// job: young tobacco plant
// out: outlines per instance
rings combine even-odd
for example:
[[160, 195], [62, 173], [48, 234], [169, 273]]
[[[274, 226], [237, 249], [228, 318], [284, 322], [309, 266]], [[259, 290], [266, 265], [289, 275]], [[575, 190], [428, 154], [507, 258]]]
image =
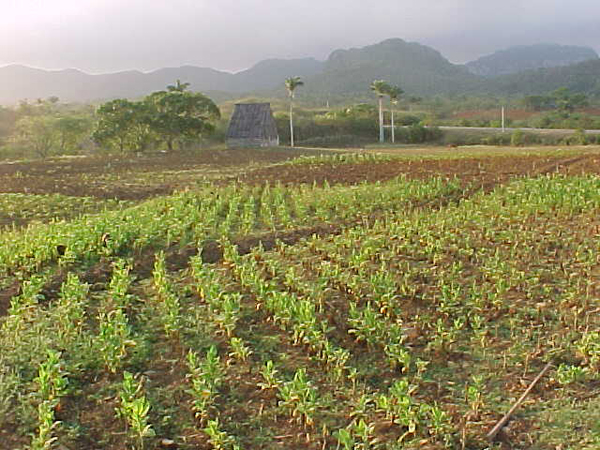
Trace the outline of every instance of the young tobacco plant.
[[166, 334], [170, 336], [176, 335], [180, 327], [180, 313], [181, 307], [179, 299], [175, 293], [167, 274], [165, 256], [163, 252], [159, 252], [156, 256], [153, 273], [154, 286], [156, 291], [159, 302], [159, 313], [161, 314]]
[[299, 368], [295, 374], [293, 380], [284, 383], [278, 388], [279, 406], [284, 410], [289, 411], [290, 415], [307, 426], [312, 426], [317, 412], [320, 406], [318, 398], [318, 393], [308, 379], [304, 368]]
[[280, 372], [275, 368], [272, 360], [268, 360], [262, 368], [260, 372], [263, 378], [264, 382], [257, 383], [262, 390], [269, 389], [273, 389], [277, 388], [282, 384], [276, 375]]
[[210, 409], [218, 394], [218, 390], [222, 382], [223, 374], [216, 346], [211, 346], [207, 352], [204, 360], [199, 360], [197, 354], [190, 350], [187, 356], [187, 362], [191, 387], [189, 391], [193, 398], [193, 408], [197, 417], [201, 420], [206, 420]]
[[209, 441], [212, 446], [214, 450], [240, 450], [240, 447], [235, 437], [228, 434], [220, 429], [220, 424], [218, 418], [214, 420], [207, 420], [207, 426], [202, 430], [207, 434]]
[[40, 402], [38, 405], [38, 431], [34, 436], [31, 445], [31, 450], [47, 450], [52, 448], [57, 439], [55, 435], [56, 429], [60, 426], [60, 422], [55, 419], [55, 410], [62, 396], [66, 395], [66, 389], [68, 382], [62, 367], [61, 353], [49, 349], [47, 360], [39, 366], [38, 375], [34, 380], [38, 387], [36, 394]]
[[151, 407], [149, 402], [143, 392], [143, 385], [142, 381], [137, 381], [131, 373], [125, 371], [123, 374], [123, 381], [120, 387], [119, 394], [119, 404], [116, 409], [117, 415], [125, 420], [128, 425], [130, 434], [136, 439], [138, 448], [144, 449], [144, 439], [155, 436], [155, 432], [150, 423], [148, 415]]
[[252, 350], [247, 346], [241, 338], [233, 337], [229, 341], [231, 350], [228, 356], [238, 361], [242, 362], [246, 362], [251, 354], [252, 354]]
[[118, 259], [113, 264], [113, 270], [111, 279], [108, 290], [113, 301], [118, 308], [127, 308], [130, 304], [133, 298], [133, 297], [128, 291], [132, 281], [130, 275], [132, 267], [130, 263], [123, 259]]
[[127, 348], [135, 345], [135, 341], [131, 339], [131, 330], [125, 313], [120, 308], [106, 313], [100, 313], [99, 320], [99, 334], [96, 341], [98, 349], [106, 367], [110, 372], [115, 373], [120, 366], [122, 362], [127, 356]]

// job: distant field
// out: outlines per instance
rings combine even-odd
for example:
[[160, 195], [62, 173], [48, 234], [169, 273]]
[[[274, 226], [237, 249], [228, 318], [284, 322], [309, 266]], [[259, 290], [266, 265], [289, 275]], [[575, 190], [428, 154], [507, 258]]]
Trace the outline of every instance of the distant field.
[[[491, 120], [500, 120], [501, 116], [501, 108], [490, 110], [476, 110], [460, 111], [453, 114], [451, 118], [460, 119], [468, 119]], [[510, 108], [505, 111], [507, 119], [518, 120], [524, 120], [540, 114], [539, 112], [521, 109], [516, 109]]]
[[[378, 147], [357, 151], [307, 149], [221, 150], [201, 155], [159, 155], [136, 158], [84, 158], [0, 165], [0, 300], [0, 440], [6, 448], [123, 449], [405, 449], [597, 449], [600, 445], [600, 244], [600, 148]], [[552, 366], [493, 444], [485, 436], [549, 361]]]
[[[472, 110], [456, 112], [452, 117], [458, 119], [471, 119], [494, 120], [500, 120], [501, 116], [501, 108], [490, 110]], [[506, 108], [505, 113], [507, 119], [518, 120], [525, 120], [537, 115], [543, 114], [548, 111], [535, 111], [520, 109]], [[600, 116], [600, 109], [598, 108], [587, 107], [579, 109], [576, 112], [582, 113], [595, 116]]]

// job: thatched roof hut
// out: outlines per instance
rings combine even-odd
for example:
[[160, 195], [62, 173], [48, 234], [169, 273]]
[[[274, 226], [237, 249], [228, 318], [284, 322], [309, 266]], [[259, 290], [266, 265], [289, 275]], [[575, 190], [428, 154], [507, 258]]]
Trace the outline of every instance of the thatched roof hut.
[[279, 137], [275, 121], [269, 103], [253, 103], [251, 104], [236, 104], [233, 114], [230, 121], [226, 137], [228, 147], [257, 147], [279, 146]]

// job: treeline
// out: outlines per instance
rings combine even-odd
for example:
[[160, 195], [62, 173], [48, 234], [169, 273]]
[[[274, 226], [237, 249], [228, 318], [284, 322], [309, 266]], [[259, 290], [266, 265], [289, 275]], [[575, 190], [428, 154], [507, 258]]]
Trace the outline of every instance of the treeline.
[[40, 99], [33, 103], [22, 101], [17, 108], [0, 108], [0, 156], [5, 158], [16, 157], [32, 157], [45, 158], [52, 155], [63, 155], [85, 153], [96, 151], [138, 152], [152, 149], [167, 149], [184, 148], [196, 144], [203, 138], [213, 133], [220, 116], [220, 110], [211, 99], [202, 94], [188, 91], [188, 84], [178, 82], [174, 85], [168, 86], [166, 90], [155, 92], [138, 101], [123, 99], [112, 100], [95, 108], [91, 105], [65, 105], [56, 97]]
[[[586, 107], [592, 105], [593, 99], [581, 93], [571, 92], [566, 86], [545, 94], [528, 96], [517, 99], [496, 99], [490, 98], [490, 102], [478, 101], [462, 102], [463, 111], [471, 111], [470, 118], [460, 117], [460, 110], [453, 110], [441, 106], [436, 109], [433, 122], [442, 125], [470, 127], [487, 127], [498, 128], [502, 127], [501, 114], [501, 106], [506, 106], [507, 115], [505, 122], [506, 127], [523, 128], [568, 129], [600, 129], [600, 117], [593, 108], [586, 111]], [[515, 111], [519, 112], [514, 118]]]
[[523, 104], [526, 108], [534, 111], [553, 110], [569, 113], [573, 112], [576, 108], [580, 108], [589, 105], [589, 98], [584, 94], [571, 92], [567, 87], [562, 87], [545, 95], [533, 95], [524, 97]]
[[72, 154], [79, 153], [93, 145], [90, 138], [94, 123], [93, 106], [85, 106], [61, 105], [57, 97], [52, 97], [48, 99], [40, 99], [32, 103], [23, 100], [16, 108], [0, 107], [0, 139], [1, 151], [5, 156], [23, 156], [46, 157], [52, 154]]
[[[220, 110], [210, 98], [198, 93], [190, 92], [187, 84], [179, 82], [136, 101], [117, 99], [98, 105], [64, 105], [56, 97], [30, 102], [24, 101], [14, 108], [0, 107], [0, 158], [43, 158], [54, 155], [102, 152], [139, 152], [159, 150], [193, 149], [205, 144], [224, 143], [228, 119], [234, 103], [222, 105], [225, 117], [221, 118]], [[600, 129], [600, 115], [593, 115], [592, 108], [587, 112], [582, 108], [595, 103], [594, 98], [562, 88], [543, 94], [518, 98], [456, 95], [449, 97], [400, 97], [396, 105], [389, 105], [384, 112], [385, 140], [391, 142], [391, 111], [395, 111], [395, 143], [400, 144], [439, 143], [446, 144], [487, 144], [510, 145], [512, 140], [505, 134], [495, 137], [474, 135], [456, 136], [447, 132], [443, 134], [435, 127], [443, 125], [501, 128], [500, 109], [503, 104], [507, 107], [508, 115], [505, 126], [517, 128], [533, 128]], [[377, 99], [372, 96], [364, 103], [330, 106], [325, 97], [320, 105], [305, 101], [304, 91], [294, 113], [295, 145], [310, 147], [360, 147], [376, 143], [379, 132]], [[290, 143], [289, 107], [282, 100], [273, 100], [275, 116], [282, 144]], [[528, 144], [554, 144], [556, 140], [525, 135], [522, 139]], [[583, 139], [574, 135], [568, 143], [595, 142], [594, 136], [587, 136]], [[255, 98], [242, 100], [246, 102], [270, 101]], [[515, 109], [521, 113], [511, 117]], [[461, 110], [470, 112], [461, 116]]]
[[533, 70], [507, 75], [490, 80], [486, 86], [487, 91], [501, 95], [511, 96], [536, 95], [541, 95], [564, 87], [573, 92], [583, 93], [595, 99], [600, 99], [600, 58], [576, 64], [567, 66]]

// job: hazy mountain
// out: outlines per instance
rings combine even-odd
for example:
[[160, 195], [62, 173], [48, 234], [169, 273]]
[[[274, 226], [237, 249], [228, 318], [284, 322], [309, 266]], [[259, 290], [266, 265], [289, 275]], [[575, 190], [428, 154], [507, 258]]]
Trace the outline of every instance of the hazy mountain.
[[[299, 75], [306, 83], [301, 92], [318, 97], [327, 95], [348, 97], [370, 95], [369, 86], [373, 80], [382, 79], [402, 87], [408, 95], [463, 94], [475, 93], [522, 94], [545, 92], [563, 86], [582, 92], [600, 91], [600, 60], [593, 50], [587, 49], [549, 45], [522, 47], [494, 54], [497, 62], [503, 58], [514, 61], [503, 65], [517, 71], [517, 60], [522, 59], [522, 69], [529, 64], [564, 64], [577, 58], [594, 59], [579, 64], [498, 76], [491, 79], [469, 72], [466, 66], [452, 64], [437, 51], [426, 46], [397, 39], [391, 39], [368, 47], [334, 51], [325, 62], [310, 58], [286, 60], [280, 59], [265, 60], [246, 70], [234, 74], [207, 68], [188, 66], [161, 69], [150, 73], [131, 71], [98, 75], [90, 75], [77, 70], [48, 71], [15, 65], [0, 68], [0, 104], [13, 104], [23, 99], [33, 100], [55, 96], [66, 102], [102, 101], [114, 98], [139, 98], [172, 84], [178, 79], [190, 83], [193, 90], [207, 93], [217, 99], [231, 98], [243, 94], [286, 95], [283, 85], [285, 78]], [[487, 61], [492, 68], [493, 55], [477, 61]]]
[[301, 76], [304, 80], [321, 72], [324, 67], [324, 63], [313, 58], [287, 60], [277, 59], [264, 60], [260, 62], [248, 70], [240, 72], [234, 75], [237, 92], [262, 91], [266, 91], [279, 88], [283, 91], [285, 78], [296, 76]]
[[568, 66], [532, 70], [514, 74], [506, 75], [489, 80], [487, 87], [488, 91], [505, 95], [544, 94], [562, 87], [566, 87], [575, 92], [600, 95], [600, 58]]
[[486, 77], [493, 77], [522, 72], [528, 70], [566, 66], [598, 58], [596, 51], [589, 47], [569, 46], [554, 44], [539, 44], [526, 46], [517, 46], [499, 51], [466, 64], [469, 71], [474, 74]]
[[0, 104], [13, 104], [24, 99], [32, 100], [54, 96], [68, 102], [84, 102], [124, 97], [135, 98], [144, 96], [154, 91], [160, 90], [173, 83], [178, 79], [190, 83], [192, 90], [204, 92], [224, 92], [239, 93], [270, 90], [280, 85], [283, 89], [284, 78], [292, 76], [310, 77], [321, 70], [323, 63], [311, 58], [290, 60], [265, 60], [247, 70], [233, 74], [212, 69], [189, 66], [161, 69], [148, 73], [136, 71], [119, 72], [110, 74], [92, 75], [71, 69], [58, 71], [49, 71], [17, 65], [0, 67]]
[[144, 73], [137, 71], [120, 72], [111, 74], [91, 75], [72, 69], [57, 71], [48, 71], [15, 65], [0, 68], [0, 104], [13, 104], [24, 99], [34, 100], [38, 98], [46, 98], [50, 96], [58, 96], [62, 101], [73, 102], [84, 102], [122, 97], [133, 98], [141, 97], [151, 92], [162, 89], [180, 79], [190, 82], [193, 88], [199, 90], [229, 90], [233, 78], [232, 74], [217, 71], [212, 69], [187, 66], [178, 68], [168, 68], [149, 73]]
[[463, 66], [452, 64], [437, 51], [429, 47], [416, 43], [411, 43], [398, 39], [390, 39], [377, 44], [361, 48], [334, 51], [325, 63], [323, 72], [308, 80], [306, 87], [307, 91], [337, 94], [342, 93], [367, 91], [372, 80], [381, 79], [400, 86], [408, 93], [422, 95], [464, 92], [476, 89], [481, 82], [481, 78], [472, 74]]

